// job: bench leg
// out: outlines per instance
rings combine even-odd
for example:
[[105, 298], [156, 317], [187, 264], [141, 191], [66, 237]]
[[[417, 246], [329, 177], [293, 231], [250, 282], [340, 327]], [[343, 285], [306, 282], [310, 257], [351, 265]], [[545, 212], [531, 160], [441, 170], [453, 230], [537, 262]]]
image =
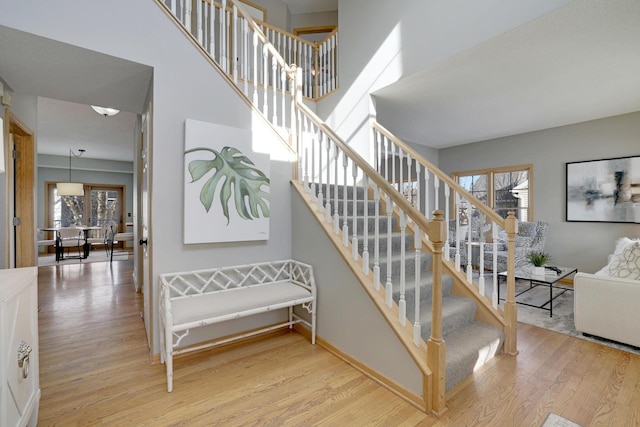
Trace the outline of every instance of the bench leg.
[[311, 325], [312, 324], [311, 338], [312, 344], [315, 344], [316, 338], [316, 303], [317, 302], [313, 301], [312, 306], [312, 311], [311, 315], [312, 319]]
[[288, 309], [289, 315], [288, 317], [289, 321], [289, 329], [293, 329], [293, 308], [291, 305]]

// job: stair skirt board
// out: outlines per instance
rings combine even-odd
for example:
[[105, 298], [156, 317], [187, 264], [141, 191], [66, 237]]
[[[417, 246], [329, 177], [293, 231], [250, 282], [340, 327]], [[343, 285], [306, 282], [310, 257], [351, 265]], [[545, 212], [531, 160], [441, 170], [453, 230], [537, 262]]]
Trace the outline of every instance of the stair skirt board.
[[[475, 301], [451, 293], [453, 278], [443, 273], [443, 289], [442, 312], [443, 337], [446, 344], [446, 392], [452, 388], [501, 351], [504, 340], [504, 334], [502, 330], [494, 326], [474, 320], [477, 306]], [[391, 223], [391, 238], [392, 254], [390, 266], [387, 257], [388, 230], [389, 222], [382, 205], [379, 209], [378, 227], [380, 236], [379, 251], [380, 283], [384, 288], [389, 268], [394, 291], [393, 299], [397, 305], [400, 298], [399, 286], [401, 266], [400, 252], [402, 243], [397, 218], [393, 215]], [[432, 303], [431, 298], [432, 279], [431, 270], [432, 255], [423, 251], [420, 256], [421, 282], [420, 298], [422, 333], [422, 338], [427, 342], [430, 336]], [[413, 234], [408, 230], [405, 234], [405, 297], [408, 320], [413, 323], [413, 309], [415, 302], [415, 283], [414, 276], [416, 260], [413, 244]], [[365, 219], [364, 187], [358, 187], [356, 193], [358, 198], [355, 205], [357, 233], [359, 239], [358, 252], [362, 257]], [[370, 269], [374, 268], [375, 220], [374, 215], [375, 203], [370, 195], [367, 202], [368, 216], [366, 222], [368, 233], [368, 248], [370, 260]], [[335, 190], [332, 184], [330, 191], [331, 214], [338, 213], [340, 217], [340, 228], [344, 226], [343, 186], [339, 186], [337, 193], [338, 206], [336, 210], [335, 201]], [[349, 228], [349, 233], [353, 235], [353, 187], [347, 186], [347, 224]], [[326, 185], [322, 185], [322, 191], [326, 192]], [[328, 196], [324, 193], [323, 198], [326, 202]]]

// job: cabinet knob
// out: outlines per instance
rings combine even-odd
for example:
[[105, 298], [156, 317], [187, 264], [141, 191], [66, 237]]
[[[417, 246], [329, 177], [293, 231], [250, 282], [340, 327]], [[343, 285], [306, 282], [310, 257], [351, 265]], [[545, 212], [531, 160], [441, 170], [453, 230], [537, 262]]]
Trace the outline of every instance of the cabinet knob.
[[22, 369], [23, 378], [27, 378], [29, 374], [29, 359], [32, 349], [30, 345], [23, 341], [21, 341], [18, 348], [18, 367]]

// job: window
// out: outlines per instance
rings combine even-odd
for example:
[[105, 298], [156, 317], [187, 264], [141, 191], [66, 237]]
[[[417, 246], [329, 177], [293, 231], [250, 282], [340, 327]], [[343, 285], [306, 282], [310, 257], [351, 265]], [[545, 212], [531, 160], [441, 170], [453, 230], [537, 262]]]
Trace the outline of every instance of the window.
[[123, 217], [124, 207], [124, 186], [114, 185], [84, 184], [84, 196], [58, 196], [55, 183], [46, 182], [47, 194], [45, 201], [48, 208], [45, 217], [45, 224], [50, 227], [66, 227], [72, 225], [102, 226], [112, 221], [119, 225], [119, 232], [124, 230], [120, 223]]
[[466, 190], [491, 208], [502, 217], [506, 218], [509, 211], [514, 211], [517, 218], [521, 221], [531, 221], [533, 217], [533, 207], [530, 202], [533, 198], [532, 177], [533, 165], [519, 165], [518, 166], [459, 172], [452, 173], [453, 178]]

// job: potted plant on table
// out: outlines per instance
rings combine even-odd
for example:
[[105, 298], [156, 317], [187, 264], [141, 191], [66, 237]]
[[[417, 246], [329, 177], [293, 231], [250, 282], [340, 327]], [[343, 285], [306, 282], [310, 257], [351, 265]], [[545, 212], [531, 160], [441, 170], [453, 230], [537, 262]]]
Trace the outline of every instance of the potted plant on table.
[[538, 275], [545, 275], [545, 265], [551, 258], [549, 254], [545, 252], [541, 251], [531, 251], [527, 256], [528, 260], [533, 266], [533, 274]]

